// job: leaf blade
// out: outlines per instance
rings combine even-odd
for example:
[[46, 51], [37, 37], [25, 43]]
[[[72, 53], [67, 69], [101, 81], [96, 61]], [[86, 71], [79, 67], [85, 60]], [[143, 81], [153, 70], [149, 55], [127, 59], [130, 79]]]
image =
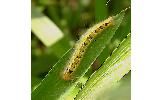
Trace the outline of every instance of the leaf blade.
[[32, 11], [31, 26], [32, 32], [45, 44], [43, 45], [50, 46], [59, 40], [63, 37], [63, 32], [58, 28], [56, 24], [52, 22], [49, 18], [38, 11], [37, 10], [35, 7], [32, 7]]
[[90, 67], [90, 66], [97, 57], [101, 53], [105, 46], [111, 39], [115, 33], [115, 32], [118, 28], [124, 16], [125, 12], [123, 10], [122, 12], [115, 16], [113, 16], [115, 23], [115, 25], [96, 37], [96, 41], [93, 41], [87, 49], [87, 51], [82, 59], [81, 63], [80, 64], [74, 73], [74, 77], [76, 77], [76, 79], [70, 81], [66, 81], [62, 79], [61, 75], [63, 70], [64, 70], [66, 64], [69, 59], [70, 56], [71, 58], [72, 49], [71, 49], [61, 58], [57, 64], [56, 63], [52, 69], [41, 83], [32, 93], [32, 100], [39, 100], [43, 99], [50, 100], [67, 99], [67, 98], [71, 91], [72, 90], [74, 89], [76, 84], [77, 84], [77, 79], [78, 79], [85, 74]]
[[106, 87], [110, 87], [118, 81], [127, 73], [130, 71], [130, 60], [131, 52], [130, 39], [131, 37], [129, 33], [127, 40], [126, 38], [119, 47], [119, 48], [115, 50], [115, 51], [112, 55], [112, 56], [107, 59], [103, 65], [104, 66], [101, 66], [99, 70], [95, 72], [87, 82], [85, 86], [78, 95], [77, 94], [76, 100], [93, 100], [102, 93], [105, 88]]

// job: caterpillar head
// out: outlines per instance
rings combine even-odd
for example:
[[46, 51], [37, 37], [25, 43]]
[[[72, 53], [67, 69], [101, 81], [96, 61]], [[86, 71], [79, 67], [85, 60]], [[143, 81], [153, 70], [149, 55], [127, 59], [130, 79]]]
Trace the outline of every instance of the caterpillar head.
[[71, 75], [73, 71], [69, 70], [71, 69], [66, 68], [66, 69], [63, 73], [62, 77], [64, 80], [68, 80], [67, 81], [72, 79], [71, 76]]

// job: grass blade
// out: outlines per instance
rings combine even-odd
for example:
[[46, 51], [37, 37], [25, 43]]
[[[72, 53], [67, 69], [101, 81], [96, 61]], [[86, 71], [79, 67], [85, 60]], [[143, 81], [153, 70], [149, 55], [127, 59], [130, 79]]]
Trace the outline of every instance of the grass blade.
[[77, 95], [76, 100], [93, 100], [102, 94], [103, 94], [104, 90], [105, 90], [109, 88], [118, 81], [126, 74], [130, 71], [130, 67], [131, 59], [130, 61], [131, 55], [131, 42], [130, 44], [131, 35], [129, 34], [128, 36], [114, 52], [113, 52], [112, 56], [108, 58], [105, 62], [100, 68], [100, 69], [95, 72], [86, 83], [85, 87], [81, 90], [81, 92]]
[[56, 42], [63, 37], [63, 33], [62, 32], [50, 19], [46, 16], [39, 12], [38, 12], [36, 8], [32, 7], [32, 17], [31, 22], [32, 26], [31, 24], [32, 31], [46, 46], [50, 46]]
[[115, 32], [118, 28], [124, 16], [125, 12], [126, 11], [122, 11], [122, 12], [115, 16], [113, 16], [114, 21], [115, 25], [111, 27], [104, 31], [95, 38], [96, 41], [92, 41], [91, 43], [86, 50], [86, 51], [83, 58], [78, 67], [74, 73], [74, 79], [69, 81], [67, 81], [63, 80], [61, 73], [62, 73], [68, 61], [71, 56], [71, 53], [74, 51], [71, 49], [59, 60], [59, 62], [54, 65], [54, 66], [45, 78], [40, 84], [32, 93], [32, 100], [50, 100], [67, 99], [72, 97], [68, 96], [72, 93], [71, 92], [75, 87], [77, 83], [77, 79], [78, 81], [88, 70], [93, 62], [100, 54], [104, 48], [105, 46], [111, 39], [115, 33]]

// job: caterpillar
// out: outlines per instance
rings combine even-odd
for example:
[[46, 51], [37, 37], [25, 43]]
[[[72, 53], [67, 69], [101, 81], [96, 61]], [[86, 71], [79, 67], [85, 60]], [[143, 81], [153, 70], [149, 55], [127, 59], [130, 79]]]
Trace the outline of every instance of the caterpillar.
[[67, 63], [65, 69], [64, 69], [62, 78], [65, 80], [71, 80], [72, 78], [71, 76], [72, 74], [76, 69], [79, 65], [81, 60], [82, 59], [87, 47], [88, 47], [88, 46], [98, 34], [102, 32], [102, 31], [110, 26], [114, 25], [113, 17], [110, 17], [105, 20], [95, 25], [91, 28], [83, 35], [82, 35], [80, 39], [74, 46], [74, 50], [72, 54], [71, 53], [71, 57]]

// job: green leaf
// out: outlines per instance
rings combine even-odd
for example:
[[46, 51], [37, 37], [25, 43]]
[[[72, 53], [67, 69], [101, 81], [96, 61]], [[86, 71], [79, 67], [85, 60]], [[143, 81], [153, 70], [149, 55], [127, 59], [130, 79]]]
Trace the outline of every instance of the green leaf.
[[113, 26], [108, 28], [100, 34], [95, 37], [94, 41], [92, 41], [86, 50], [86, 51], [76, 71], [74, 71], [73, 76], [74, 79], [67, 81], [62, 79], [62, 73], [66, 66], [65, 66], [69, 60], [70, 56], [71, 58], [71, 53], [74, 51], [71, 49], [58, 61], [50, 71], [43, 81], [40, 84], [32, 93], [32, 100], [56, 100], [61, 99], [59, 100], [66, 99], [70, 99], [74, 98], [78, 91], [78, 90], [74, 92], [75, 86], [78, 85], [79, 81], [80, 78], [87, 72], [91, 65], [94, 61], [100, 54], [104, 48], [107, 43], [110, 42], [111, 39], [115, 33], [115, 32], [118, 28], [124, 16], [125, 12], [126, 11], [122, 11], [122, 12], [115, 16], [113, 16], [114, 21], [114, 25]]
[[32, 26], [31, 24], [32, 31], [46, 46], [50, 46], [59, 40], [63, 37], [63, 33], [62, 32], [48, 17], [44, 15], [40, 12], [34, 7], [32, 7], [32, 17], [31, 22]]
[[[95, 16], [97, 21], [100, 21], [108, 15], [108, 5], [107, 7], [106, 2], [109, 0], [95, 0]], [[102, 8], [102, 12], [101, 10]]]
[[50, 49], [55, 56], [59, 58], [61, 58], [71, 47], [70, 42], [68, 41], [73, 41], [65, 35], [63, 35], [65, 36], [58, 41], [52, 45], [51, 44]]
[[121, 100], [122, 97], [122, 100], [131, 100], [131, 71], [129, 71], [129, 73], [124, 76], [120, 81], [116, 83], [112, 86], [111, 87], [111, 88], [104, 91], [104, 94], [102, 91], [103, 95], [102, 93], [98, 98], [95, 99], [98, 100]]
[[123, 40], [121, 44], [113, 53], [104, 63], [90, 78], [86, 83], [85, 87], [81, 90], [81, 92], [77, 95], [76, 100], [94, 100], [102, 94], [103, 94], [105, 90], [109, 89], [112, 85], [116, 84], [122, 77], [130, 71], [130, 67], [131, 59], [130, 61], [131, 55], [131, 38], [131, 34], [129, 34], [127, 38]]

